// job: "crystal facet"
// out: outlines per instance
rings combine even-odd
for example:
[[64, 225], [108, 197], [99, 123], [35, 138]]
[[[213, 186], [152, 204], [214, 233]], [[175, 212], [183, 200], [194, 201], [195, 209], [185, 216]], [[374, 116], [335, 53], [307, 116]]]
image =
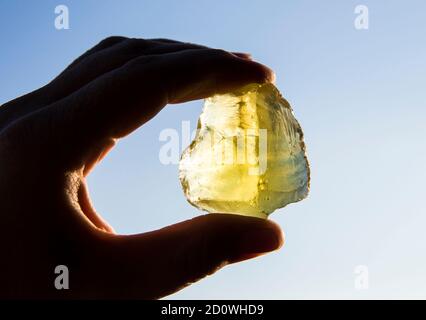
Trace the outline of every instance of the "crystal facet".
[[301, 200], [307, 196], [309, 189], [310, 171], [306, 156], [302, 130], [294, 116], [291, 107], [274, 86], [269, 84], [251, 84], [231, 93], [206, 98], [203, 111], [199, 119], [196, 137], [182, 155], [179, 168], [182, 187], [189, 202], [196, 207], [209, 212], [231, 213], [265, 218], [276, 209]]

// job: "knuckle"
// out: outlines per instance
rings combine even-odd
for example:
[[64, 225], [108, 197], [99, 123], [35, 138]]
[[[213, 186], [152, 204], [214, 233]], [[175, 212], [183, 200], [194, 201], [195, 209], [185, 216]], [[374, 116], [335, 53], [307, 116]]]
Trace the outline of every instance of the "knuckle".
[[149, 40], [133, 38], [129, 38], [123, 42], [123, 48], [125, 52], [133, 54], [157, 44], [154, 42]]
[[128, 38], [124, 41], [124, 45], [125, 43], [126, 47], [129, 47], [136, 46], [139, 42], [144, 41], [146, 40], [134, 38]]
[[126, 37], [118, 36], [110, 36], [100, 41], [96, 46], [97, 47], [101, 48], [105, 48], [116, 44], [127, 39]]

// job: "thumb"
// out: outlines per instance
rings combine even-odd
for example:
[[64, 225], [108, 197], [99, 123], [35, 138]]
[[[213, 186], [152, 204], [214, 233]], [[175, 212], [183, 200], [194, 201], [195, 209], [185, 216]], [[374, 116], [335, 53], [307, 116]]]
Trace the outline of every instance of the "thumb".
[[103, 271], [110, 281], [102, 284], [110, 286], [102, 290], [104, 294], [109, 291], [114, 296], [113, 292], [119, 293], [122, 299], [124, 293], [126, 298], [158, 298], [176, 291], [204, 277], [213, 273], [225, 265], [254, 257], [280, 248], [283, 243], [283, 237], [279, 226], [270, 221], [257, 218], [226, 214], [208, 214], [155, 231], [137, 235], [123, 236], [104, 234], [107, 239], [103, 243], [103, 248], [98, 253], [105, 252], [102, 265]]

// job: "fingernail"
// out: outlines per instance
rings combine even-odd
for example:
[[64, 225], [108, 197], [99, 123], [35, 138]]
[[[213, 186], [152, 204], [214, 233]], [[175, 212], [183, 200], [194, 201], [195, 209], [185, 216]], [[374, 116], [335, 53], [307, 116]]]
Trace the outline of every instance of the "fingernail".
[[251, 60], [252, 59], [252, 55], [248, 53], [240, 52], [233, 52], [233, 54], [241, 58], [247, 59]]
[[268, 67], [264, 65], [261, 65], [262, 69], [262, 76], [261, 74], [262, 79], [262, 83], [270, 83], [275, 84], [276, 75], [275, 74], [273, 70]]
[[270, 72], [268, 75], [267, 80], [267, 81], [273, 84], [275, 84], [276, 78], [275, 72], [270, 69], [269, 68]]

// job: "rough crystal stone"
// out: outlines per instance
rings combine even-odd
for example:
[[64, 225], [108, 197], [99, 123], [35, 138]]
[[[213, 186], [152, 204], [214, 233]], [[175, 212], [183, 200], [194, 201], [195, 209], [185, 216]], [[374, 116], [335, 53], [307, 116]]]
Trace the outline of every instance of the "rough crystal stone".
[[301, 200], [308, 195], [310, 174], [301, 127], [293, 115], [291, 107], [272, 84], [251, 84], [231, 93], [216, 95], [205, 100], [203, 111], [199, 119], [196, 137], [182, 155], [180, 163], [180, 178], [184, 193], [190, 203], [198, 208], [209, 212], [232, 213], [265, 218], [276, 209]]

